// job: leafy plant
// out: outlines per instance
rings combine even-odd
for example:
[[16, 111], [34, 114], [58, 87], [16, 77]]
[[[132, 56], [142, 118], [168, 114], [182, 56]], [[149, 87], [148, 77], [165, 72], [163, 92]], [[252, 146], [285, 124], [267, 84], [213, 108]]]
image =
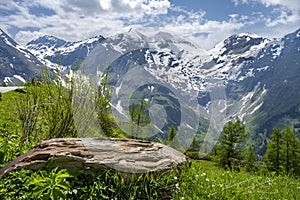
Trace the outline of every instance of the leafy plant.
[[47, 199], [55, 200], [66, 197], [66, 192], [71, 190], [70, 189], [70, 184], [67, 179], [73, 177], [65, 170], [58, 170], [58, 168], [56, 168], [47, 173], [47, 171], [41, 171], [38, 173], [34, 173], [32, 178], [27, 182], [26, 186], [34, 186], [32, 195], [34, 198]]

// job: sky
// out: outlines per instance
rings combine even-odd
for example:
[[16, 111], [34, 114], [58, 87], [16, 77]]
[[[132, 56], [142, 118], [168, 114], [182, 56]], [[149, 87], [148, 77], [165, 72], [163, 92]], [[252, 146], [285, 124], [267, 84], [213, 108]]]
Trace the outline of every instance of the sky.
[[0, 5], [0, 28], [7, 33], [20, 44], [24, 45], [31, 40], [43, 35], [52, 35], [68, 41], [77, 41], [100, 35], [107, 37], [133, 29], [145, 33], [160, 31], [167, 31], [194, 42], [200, 47], [208, 50], [212, 48], [217, 44], [231, 35], [244, 32], [248, 32], [270, 38], [279, 38], [300, 28], [300, 0], [1, 0]]

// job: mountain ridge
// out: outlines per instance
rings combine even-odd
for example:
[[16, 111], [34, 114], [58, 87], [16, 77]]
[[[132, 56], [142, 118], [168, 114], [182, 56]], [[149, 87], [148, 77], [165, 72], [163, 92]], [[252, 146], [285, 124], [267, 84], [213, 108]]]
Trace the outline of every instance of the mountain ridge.
[[[300, 68], [300, 29], [281, 38], [270, 39], [249, 33], [235, 34], [223, 40], [212, 49], [208, 51], [204, 50], [187, 40], [166, 32], [158, 32], [150, 36], [133, 30], [106, 38], [99, 36], [76, 42], [68, 42], [52, 36], [44, 36], [28, 43], [26, 47], [40, 59], [45, 58], [54, 67], [61, 63], [66, 69], [75, 64], [76, 59], [85, 64], [78, 67], [95, 76], [99, 68], [103, 73], [106, 66], [110, 65], [111, 84], [112, 88], [121, 88], [123, 82], [129, 85], [128, 72], [135, 67], [146, 71], [151, 80], [155, 80], [162, 85], [170, 88], [174, 91], [180, 91], [187, 105], [197, 101], [201, 108], [204, 118], [209, 121], [213, 111], [214, 101], [224, 101], [226, 106], [214, 115], [225, 116], [223, 120], [227, 121], [235, 117], [239, 117], [246, 121], [253, 141], [260, 142], [259, 133], [266, 133], [268, 138], [274, 126], [278, 126], [281, 128], [285, 125], [296, 127], [300, 124], [299, 118], [300, 102], [299, 86]], [[256, 151], [262, 152], [267, 144], [264, 139], [263, 148]], [[115, 107], [122, 105], [121, 101], [116, 103]], [[297, 128], [295, 128], [296, 132], [300, 132]]]

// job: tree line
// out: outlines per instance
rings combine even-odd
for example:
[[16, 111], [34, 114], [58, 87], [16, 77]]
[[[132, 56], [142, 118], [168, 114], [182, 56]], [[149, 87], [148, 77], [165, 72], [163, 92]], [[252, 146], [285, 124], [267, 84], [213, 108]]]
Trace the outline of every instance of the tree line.
[[[245, 124], [244, 125], [238, 117], [235, 121], [229, 121], [227, 125], [225, 125], [223, 129], [219, 140], [219, 144], [215, 148], [215, 152], [217, 163], [221, 166], [225, 168], [233, 169], [240, 166], [240, 165], [244, 165], [247, 171], [253, 171], [257, 170], [257, 162], [256, 156], [253, 150], [253, 147], [250, 143], [245, 149], [245, 142], [249, 134], [246, 133]], [[264, 155], [264, 162], [259, 165], [265, 165], [267, 170], [276, 172], [277, 176], [280, 173], [298, 175], [300, 175], [300, 137], [292, 130], [287, 126], [283, 129], [275, 128], [268, 141], [266, 153]]]

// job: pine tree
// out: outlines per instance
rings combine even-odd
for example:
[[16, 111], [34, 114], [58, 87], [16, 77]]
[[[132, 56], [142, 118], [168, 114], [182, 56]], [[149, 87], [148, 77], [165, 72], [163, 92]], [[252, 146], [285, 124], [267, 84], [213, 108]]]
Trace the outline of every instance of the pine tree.
[[176, 130], [174, 126], [175, 125], [171, 125], [168, 135], [168, 143], [172, 143], [170, 142], [175, 138], [177, 133], [176, 134]]
[[253, 150], [253, 149], [252, 145], [249, 145], [246, 152], [246, 163], [245, 167], [247, 172], [255, 171], [256, 170], [255, 168], [256, 156]]
[[297, 160], [296, 151], [297, 153], [297, 140], [296, 136], [292, 130], [288, 127], [284, 127], [284, 132], [282, 140], [283, 140], [282, 145], [282, 166], [284, 171], [288, 174], [291, 172], [293, 173], [296, 167], [296, 163], [300, 161]]
[[168, 135], [168, 138], [167, 145], [169, 145], [174, 148], [177, 149], [181, 148], [180, 147], [180, 143], [177, 136], [176, 127], [175, 129], [174, 125], [171, 125]]
[[274, 128], [273, 133], [272, 133], [270, 138], [272, 138], [268, 141], [266, 153], [264, 157], [264, 160], [269, 170], [276, 171], [277, 176], [278, 175], [280, 170], [281, 160], [282, 160], [281, 156], [281, 152], [282, 134], [281, 130], [277, 128]]
[[151, 121], [151, 117], [150, 119], [149, 115], [146, 110], [147, 110], [147, 102], [144, 100], [142, 100], [139, 105], [135, 105], [134, 102], [133, 102], [129, 111], [130, 118], [131, 122], [131, 130], [133, 135], [135, 135], [135, 138], [138, 138], [137, 134], [138, 134], [139, 130], [140, 132], [139, 128], [148, 125]]
[[240, 152], [239, 145], [244, 142], [247, 136], [245, 132], [245, 125], [241, 122], [239, 118], [237, 118], [235, 122], [229, 121], [227, 125], [224, 126], [221, 134], [220, 141], [219, 140], [220, 145], [217, 147], [217, 151], [218, 161], [219, 165], [225, 168], [232, 168], [233, 162], [236, 159], [240, 159]]
[[296, 139], [296, 153], [295, 151], [296, 155], [296, 159], [295, 168], [295, 173], [296, 175], [300, 175], [300, 161], [299, 163], [300, 157], [300, 137], [299, 135]]

